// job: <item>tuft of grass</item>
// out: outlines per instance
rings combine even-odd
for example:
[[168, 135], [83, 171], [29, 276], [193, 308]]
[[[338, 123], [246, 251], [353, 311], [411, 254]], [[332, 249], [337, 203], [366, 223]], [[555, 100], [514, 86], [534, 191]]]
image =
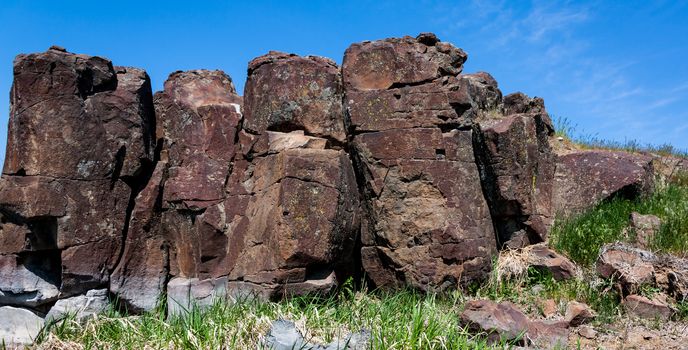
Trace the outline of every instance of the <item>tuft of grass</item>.
[[599, 149], [618, 150], [636, 153], [652, 153], [664, 156], [669, 156], [688, 157], [688, 150], [675, 148], [672, 144], [663, 144], [657, 145], [649, 144], [645, 144], [633, 139], [626, 139], [622, 141], [609, 140], [600, 138], [597, 134], [589, 134], [578, 131], [578, 126], [573, 124], [568, 118], [554, 117], [555, 136], [561, 137], [570, 142], [574, 143], [583, 148], [590, 149]]
[[652, 195], [634, 200], [615, 198], [602, 203], [593, 209], [577, 217], [558, 221], [554, 225], [550, 240], [553, 247], [559, 251], [566, 253], [571, 259], [584, 266], [591, 266], [596, 260], [600, 247], [606, 243], [632, 239], [624, 235], [624, 228], [628, 226], [630, 213], [634, 211], [644, 214], [652, 214], [658, 216], [662, 221], [662, 227], [651, 243], [651, 247], [654, 251], [671, 253], [681, 256], [688, 254], [688, 187], [674, 183], [658, 189]]

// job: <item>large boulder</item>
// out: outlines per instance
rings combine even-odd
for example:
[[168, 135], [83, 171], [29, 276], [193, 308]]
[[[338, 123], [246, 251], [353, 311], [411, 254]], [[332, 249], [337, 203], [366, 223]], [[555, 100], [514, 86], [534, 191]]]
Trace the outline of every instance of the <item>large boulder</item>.
[[654, 181], [652, 157], [647, 155], [636, 154], [619, 151], [595, 150], [581, 150], [579, 151], [571, 151], [558, 155], [554, 184], [553, 197], [554, 212], [563, 216], [568, 216], [579, 213], [594, 206], [604, 200], [616, 196], [626, 198], [635, 198], [650, 191]]
[[57, 299], [83, 293], [90, 289], [107, 287], [110, 273], [117, 265], [127, 232], [131, 201], [146, 180], [152, 160], [155, 121], [153, 115], [151, 87], [147, 74], [139, 69], [113, 66], [108, 59], [68, 53], [62, 48], [54, 47], [43, 53], [17, 56], [14, 63], [14, 81], [11, 93], [11, 107], [7, 153], [0, 185], [0, 275], [0, 305], [7, 304], [26, 306], [42, 310]]
[[324, 138], [336, 145], [346, 143], [346, 137], [342, 106], [342, 81], [339, 68], [334, 61], [323, 57], [313, 56], [302, 57], [292, 54], [271, 51], [267, 54], [254, 59], [249, 63], [248, 72], [249, 76], [245, 88], [245, 112], [247, 116], [244, 126], [245, 131], [255, 134], [263, 134], [266, 130], [286, 132], [296, 130], [302, 130], [308, 135]]
[[358, 191], [352, 163], [342, 146], [346, 143], [342, 100], [341, 76], [338, 68], [332, 61], [318, 57], [303, 57], [272, 52], [250, 62], [244, 98], [246, 102], [245, 115], [232, 173], [227, 182], [227, 198], [213, 225], [225, 232], [231, 245], [222, 259], [221, 265], [210, 277], [228, 276], [229, 294], [233, 296], [253, 295], [272, 299], [288, 295], [330, 292], [341, 281], [355, 272], [354, 247], [358, 237]]
[[[230, 78], [220, 71], [173, 72], [165, 84], [165, 90], [155, 95], [159, 160], [145, 188], [138, 194], [131, 216], [127, 244], [120, 263], [113, 275], [111, 289], [129, 310], [139, 311], [152, 308], [166, 287], [171, 304], [186, 308], [194, 304], [208, 305], [215, 296], [273, 299], [288, 295], [329, 292], [344, 278], [353, 274], [353, 252], [358, 230], [358, 194], [351, 161], [342, 147], [346, 141], [341, 103], [341, 78], [335, 64], [325, 59], [272, 53], [251, 62], [245, 100], [249, 106], [242, 115], [242, 99], [237, 95]], [[288, 116], [280, 109], [295, 101], [301, 108]], [[206, 285], [214, 286], [208, 295]]]
[[518, 248], [524, 245], [546, 241], [553, 220], [552, 205], [552, 189], [555, 170], [555, 155], [550, 147], [548, 138], [553, 134], [553, 128], [550, 118], [545, 110], [543, 99], [526, 97], [522, 92], [506, 96], [504, 103], [504, 116], [497, 113], [485, 113], [478, 124], [478, 147], [477, 152], [483, 176], [483, 185], [486, 191], [500, 245], [506, 245], [512, 248]]
[[376, 287], [394, 287], [409, 285], [423, 290], [442, 289], [483, 278], [489, 270], [496, 246], [489, 210], [482, 191], [480, 178], [473, 150], [472, 121], [475, 117], [468, 81], [458, 75], [467, 56], [461, 50], [430, 35], [422, 35], [417, 38], [406, 37], [354, 44], [346, 50], [343, 66], [346, 101], [359, 177], [363, 181], [365, 201], [362, 234], [362, 263], [366, 274]]

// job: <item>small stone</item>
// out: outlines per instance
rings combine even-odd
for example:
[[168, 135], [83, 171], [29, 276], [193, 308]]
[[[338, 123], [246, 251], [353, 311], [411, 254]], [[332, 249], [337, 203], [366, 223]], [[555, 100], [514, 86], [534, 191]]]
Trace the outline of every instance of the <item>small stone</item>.
[[277, 320], [272, 323], [271, 328], [265, 338], [264, 343], [265, 348], [276, 350], [284, 350], [301, 349], [305, 348], [309, 349], [311, 348], [304, 339], [300, 331], [296, 329], [294, 322], [286, 320]]
[[63, 52], [67, 52], [67, 51], [64, 47], [56, 45], [52, 45], [49, 49], [50, 50]]
[[579, 302], [572, 301], [567, 304], [566, 314], [565, 312], [565, 319], [571, 327], [575, 327], [583, 324], [588, 322], [592, 320], [596, 317], [596, 313], [587, 304]]
[[474, 300], [466, 303], [464, 311], [460, 314], [459, 325], [466, 328], [473, 334], [486, 333], [489, 343], [495, 343], [501, 340], [513, 340], [520, 339], [529, 328], [530, 322], [523, 312], [517, 308], [514, 304], [507, 302], [496, 303], [489, 300]]
[[670, 306], [666, 302], [662, 300], [663, 295], [659, 294], [650, 299], [639, 295], [629, 295], [624, 299], [623, 304], [627, 312], [641, 318], [654, 319], [669, 320], [674, 312]]
[[549, 318], [557, 314], [557, 305], [554, 299], [548, 299], [544, 300], [541, 304], [542, 313], [545, 318]]
[[550, 272], [555, 280], [559, 281], [569, 279], [576, 275], [576, 265], [564, 256], [547, 247], [547, 244], [542, 243], [530, 247], [528, 257], [530, 265], [536, 268], [544, 269]]
[[583, 337], [589, 339], [594, 339], [597, 335], [597, 331], [595, 331], [593, 327], [587, 326], [582, 326], [578, 328], [578, 334]]
[[527, 333], [525, 336], [529, 346], [539, 349], [553, 349], [566, 348], [568, 343], [569, 331], [566, 322], [562, 321], [541, 321], [540, 320], [530, 322]]
[[416, 38], [418, 42], [419, 42], [428, 46], [433, 46], [441, 40], [433, 33], [420, 33]]

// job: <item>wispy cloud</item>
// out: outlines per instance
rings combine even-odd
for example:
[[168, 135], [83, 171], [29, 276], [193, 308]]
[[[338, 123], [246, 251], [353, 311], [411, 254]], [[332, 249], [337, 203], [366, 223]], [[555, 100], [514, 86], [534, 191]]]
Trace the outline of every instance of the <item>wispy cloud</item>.
[[[444, 12], [448, 28], [483, 55], [497, 56], [497, 73], [527, 86], [541, 96], [545, 96], [548, 108], [552, 114], [568, 117], [583, 127], [585, 133], [599, 133], [600, 137], [617, 139], [642, 138], [641, 142], [663, 141], [665, 135], [677, 135], [687, 127], [677, 114], [668, 112], [678, 103], [688, 103], [688, 83], [661, 86], [661, 82], [638, 79], [638, 71], [647, 70], [647, 61], [667, 54], [658, 51], [646, 52], [638, 51], [635, 55], [619, 54], [607, 49], [604, 42], [594, 35], [594, 27], [608, 20], [597, 16], [608, 16], [613, 10], [612, 5], [596, 3], [590, 5], [566, 1], [532, 1], [526, 4], [522, 2], [488, 2], [476, 0]], [[674, 125], [669, 132], [666, 125]], [[494, 73], [494, 68], [484, 67]]]

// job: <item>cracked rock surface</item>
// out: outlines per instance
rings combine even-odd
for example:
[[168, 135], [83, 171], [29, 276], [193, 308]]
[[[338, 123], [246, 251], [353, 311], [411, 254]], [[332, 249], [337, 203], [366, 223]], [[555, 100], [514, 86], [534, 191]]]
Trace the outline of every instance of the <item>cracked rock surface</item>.
[[[489, 73], [462, 73], [467, 53], [428, 32], [417, 36], [354, 43], [345, 51], [342, 68], [330, 59], [272, 51], [249, 62], [244, 96], [239, 96], [230, 77], [221, 71], [197, 70], [172, 72], [160, 92], [153, 94], [148, 76], [142, 69], [115, 66], [106, 58], [70, 53], [56, 46], [43, 53], [20, 55], [15, 59], [6, 160], [0, 180], [0, 310], [30, 321], [92, 299], [92, 290], [102, 291], [97, 304], [116, 297], [120, 307], [134, 313], [151, 310], [166, 292], [171, 315], [189, 307], [206, 305], [216, 297], [278, 299], [286, 296], [332, 292], [349, 277], [382, 289], [410, 287], [424, 291], [439, 291], [485, 280], [498, 249], [517, 248], [546, 241], [555, 213], [575, 213], [614, 195], [634, 196], [649, 191], [653, 172], [672, 174], [648, 156], [606, 151], [560, 151], [551, 146], [553, 127], [542, 100], [517, 93], [504, 96]], [[686, 295], [681, 269], [674, 269], [672, 293]]]

